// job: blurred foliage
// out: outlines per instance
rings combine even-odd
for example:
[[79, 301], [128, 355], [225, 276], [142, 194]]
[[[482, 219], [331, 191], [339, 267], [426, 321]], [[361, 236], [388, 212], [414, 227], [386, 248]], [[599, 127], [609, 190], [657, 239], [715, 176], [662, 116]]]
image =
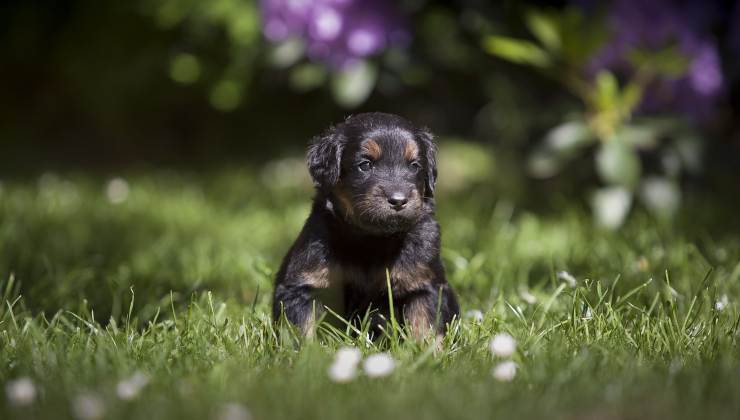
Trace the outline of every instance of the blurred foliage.
[[153, 17], [160, 27], [170, 30], [177, 28], [183, 32], [183, 41], [177, 52], [172, 55], [170, 67], [170, 76], [174, 81], [184, 84], [197, 83], [201, 77], [203, 57], [214, 53], [209, 49], [215, 42], [225, 42], [227, 46], [224, 68], [219, 68], [211, 65], [206, 68], [204, 84], [208, 86], [210, 103], [214, 108], [224, 111], [234, 110], [240, 103], [248, 90], [255, 64], [260, 48], [260, 25], [256, 2], [251, 0], [220, 0], [205, 2], [186, 0], [145, 0], [141, 2], [142, 12]]
[[[683, 171], [698, 171], [701, 159], [697, 132], [677, 117], [668, 116], [658, 120], [635, 117], [650, 83], [657, 79], [683, 77], [688, 70], [688, 59], [671, 46], [658, 51], [643, 51], [637, 46], [630, 50], [628, 58], [635, 70], [620, 81], [610, 70], [602, 69], [592, 75], [585, 71], [595, 53], [610, 41], [602, 19], [587, 20], [577, 8], [570, 7], [558, 12], [529, 11], [524, 17], [527, 27], [537, 42], [495, 35], [486, 36], [482, 41], [485, 51], [506, 60], [535, 67], [545, 76], [556, 80], [583, 103], [583, 111], [550, 130], [531, 156], [528, 163], [530, 174], [543, 178], [555, 175], [582, 153], [593, 153], [596, 173], [606, 186], [593, 195], [592, 204], [597, 221], [611, 229], [621, 226], [638, 192], [645, 206], [661, 217], [670, 217], [676, 212], [680, 199], [678, 182]], [[640, 153], [657, 153], [663, 163], [661, 174], [644, 179]], [[679, 144], [690, 144], [682, 157]]]
[[[0, 37], [6, 65], [0, 67], [0, 168], [2, 178], [73, 167], [109, 171], [111, 167], [162, 165], [176, 169], [209, 169], [223, 165], [260, 162], [304, 149], [307, 139], [350, 113], [379, 110], [401, 114], [443, 136], [480, 144], [499, 170], [508, 196], [542, 209], [532, 196], [558, 191], [603, 210], [598, 219], [617, 227], [638, 204], [669, 220], [690, 188], [737, 181], [738, 77], [734, 15], [723, 16], [717, 2], [708, 2], [701, 26], [688, 19], [691, 3], [667, 8], [663, 0], [643, 4], [654, 9], [654, 31], [640, 14], [626, 16], [624, 10], [639, 3], [619, 0], [568, 2], [544, 6], [542, 2], [343, 1], [225, 0], [141, 0], [131, 3], [103, 3], [75, 0], [64, 6], [48, 1], [11, 3], [0, 15], [5, 30]], [[641, 44], [614, 30], [615, 18], [629, 33], [655, 41]], [[695, 86], [712, 92], [699, 99]], [[653, 34], [669, 33], [667, 40], [649, 38]], [[469, 160], [479, 157], [460, 150]]]

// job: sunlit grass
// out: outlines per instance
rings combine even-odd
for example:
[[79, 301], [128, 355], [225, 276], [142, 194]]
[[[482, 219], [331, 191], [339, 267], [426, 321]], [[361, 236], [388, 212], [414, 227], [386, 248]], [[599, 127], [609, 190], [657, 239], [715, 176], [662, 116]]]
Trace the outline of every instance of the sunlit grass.
[[[740, 238], [709, 225], [700, 206], [690, 208], [671, 226], [639, 212], [618, 233], [595, 229], [582, 204], [554, 205], [546, 212], [529, 212], [478, 177], [459, 175], [472, 181], [439, 186], [438, 213], [443, 232], [443, 256], [449, 279], [459, 293], [464, 317], [453, 324], [442, 346], [404, 341], [405, 331], [391, 329], [377, 342], [366, 339], [367, 325], [354, 330], [338, 321], [324, 327], [316, 340], [304, 343], [287, 327], [275, 326], [269, 316], [272, 279], [282, 256], [308, 213], [311, 188], [299, 160], [289, 159], [258, 168], [226, 170], [205, 175], [152, 172], [113, 177], [46, 175], [34, 180], [4, 181], [0, 197], [0, 370], [0, 418], [216, 418], [229, 415], [256, 418], [528, 418], [697, 417], [736, 418], [740, 412], [740, 354], [737, 349], [740, 289]], [[355, 346], [363, 359], [386, 351], [394, 363], [389, 373], [383, 357], [378, 369], [389, 376], [371, 377], [359, 361], [348, 380], [334, 381], [328, 373], [339, 348]], [[511, 369], [494, 376], [494, 368], [512, 362], [517, 366], [510, 383]], [[492, 352], [491, 338], [500, 337]]]

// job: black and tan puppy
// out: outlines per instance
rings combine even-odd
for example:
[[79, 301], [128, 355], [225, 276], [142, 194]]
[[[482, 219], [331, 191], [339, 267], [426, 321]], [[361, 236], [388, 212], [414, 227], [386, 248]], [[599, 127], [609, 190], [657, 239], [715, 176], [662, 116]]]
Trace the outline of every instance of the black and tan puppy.
[[308, 168], [317, 188], [311, 212], [299, 236], [287, 254], [277, 275], [272, 312], [276, 320], [283, 316], [308, 336], [313, 334], [316, 321], [326, 306], [350, 320], [358, 320], [371, 310], [373, 323], [377, 327], [389, 318], [386, 270], [389, 274], [396, 315], [417, 338], [444, 333], [447, 325], [459, 312], [456, 296], [446, 280], [440, 256], [440, 236], [438, 224], [433, 218], [434, 203], [433, 196], [436, 176], [435, 147], [430, 133], [395, 115], [380, 113], [367, 113], [354, 116], [314, 139], [307, 153]]

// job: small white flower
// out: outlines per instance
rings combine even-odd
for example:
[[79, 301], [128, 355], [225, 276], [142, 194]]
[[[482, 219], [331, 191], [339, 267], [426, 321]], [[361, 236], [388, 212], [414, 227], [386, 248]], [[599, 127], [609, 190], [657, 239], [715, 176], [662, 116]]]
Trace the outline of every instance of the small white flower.
[[588, 307], [585, 312], [585, 313], [582, 318], [584, 320], [589, 320], [593, 318], [593, 316], [592, 311], [590, 307]]
[[335, 362], [331, 364], [328, 370], [328, 375], [330, 379], [334, 382], [339, 383], [346, 383], [351, 381], [355, 379], [357, 375], [357, 365], [353, 364], [343, 363], [335, 361]]
[[368, 377], [374, 378], [387, 376], [391, 374], [395, 368], [395, 360], [387, 353], [378, 353], [370, 356], [365, 359], [363, 366], [365, 373]]
[[231, 402], [222, 405], [218, 412], [216, 419], [219, 420], [251, 420], [252, 416], [248, 409], [244, 406], [242, 404]]
[[345, 346], [338, 349], [335, 355], [335, 362], [357, 365], [361, 361], [362, 355], [358, 348], [349, 346]]
[[106, 189], [106, 194], [109, 201], [113, 204], [119, 204], [125, 201], [128, 197], [130, 189], [128, 183], [124, 179], [120, 178], [114, 178], [108, 182]]
[[98, 395], [91, 393], [84, 393], [79, 395], [73, 400], [72, 405], [73, 411], [76, 417], [81, 420], [94, 420], [101, 419], [105, 413], [105, 405], [102, 399]]
[[650, 210], [652, 210], [661, 216], [671, 216], [677, 211], [680, 205], [681, 197], [681, 192], [677, 184], [665, 178], [657, 177], [648, 177], [642, 183], [640, 190], [641, 198], [644, 205]]
[[186, 380], [180, 380], [177, 385], [177, 389], [179, 393], [183, 396], [187, 397], [191, 397], [195, 392], [194, 386], [193, 385], [190, 381]]
[[602, 226], [609, 229], [616, 229], [622, 225], [632, 205], [632, 193], [623, 187], [607, 187], [599, 190], [594, 194], [592, 203], [597, 223]]
[[729, 304], [729, 300], [727, 295], [723, 294], [720, 299], [716, 302], [715, 303], [715, 309], [719, 311], [721, 311], [725, 309]]
[[537, 303], [537, 299], [528, 289], [524, 288], [523, 288], [518, 292], [520, 293], [520, 297], [528, 304], [532, 305], [536, 303]]
[[10, 381], [5, 386], [7, 398], [11, 404], [18, 406], [23, 406], [32, 404], [35, 400], [37, 395], [37, 391], [35, 386], [31, 379], [25, 377]]
[[571, 288], [575, 288], [577, 284], [577, 280], [576, 279], [573, 275], [566, 271], [561, 271], [557, 273], [557, 277], [561, 280], [565, 281]]
[[509, 357], [515, 353], [516, 349], [516, 341], [510, 334], [506, 333], [499, 333], [492, 338], [489, 344], [489, 348], [493, 355], [501, 357]]
[[357, 374], [357, 368], [362, 356], [360, 350], [354, 347], [341, 347], [336, 353], [333, 362], [328, 371], [328, 375], [331, 380], [338, 383], [344, 383], [349, 382], [356, 378]]
[[468, 310], [465, 314], [465, 317], [472, 320], [476, 323], [480, 323], [483, 321], [484, 315], [481, 310], [475, 309], [470, 309], [472, 310]]
[[517, 370], [517, 364], [512, 361], [504, 361], [495, 366], [492, 371], [492, 376], [497, 380], [503, 382], [510, 382], [515, 378]]
[[145, 373], [137, 372], [129, 378], [121, 381], [117, 384], [116, 391], [119, 398], [123, 400], [131, 400], [138, 396], [140, 392], [149, 382], [149, 378]]
[[672, 360], [669, 366], [669, 372], [670, 376], [674, 376], [680, 372], [683, 368], [683, 363], [682, 361], [678, 359], [673, 359], [675, 360]]

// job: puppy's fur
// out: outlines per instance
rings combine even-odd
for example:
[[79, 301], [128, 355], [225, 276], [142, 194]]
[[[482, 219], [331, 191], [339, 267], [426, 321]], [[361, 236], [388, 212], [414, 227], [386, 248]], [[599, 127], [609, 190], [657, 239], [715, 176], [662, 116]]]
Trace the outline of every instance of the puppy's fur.
[[440, 240], [439, 226], [433, 218], [436, 169], [436, 149], [429, 131], [417, 128], [401, 117], [382, 113], [367, 113], [354, 116], [314, 139], [307, 153], [308, 168], [316, 186], [316, 194], [311, 212], [299, 236], [287, 254], [277, 275], [273, 303], [273, 316], [277, 321], [282, 316], [299, 328], [304, 335], [311, 336], [325, 305], [345, 318], [356, 321], [372, 309], [372, 322], [376, 328], [389, 319], [386, 270], [390, 276], [396, 318], [402, 321], [416, 338], [445, 333], [447, 324], [460, 312], [454, 292], [446, 280], [439, 254]]

